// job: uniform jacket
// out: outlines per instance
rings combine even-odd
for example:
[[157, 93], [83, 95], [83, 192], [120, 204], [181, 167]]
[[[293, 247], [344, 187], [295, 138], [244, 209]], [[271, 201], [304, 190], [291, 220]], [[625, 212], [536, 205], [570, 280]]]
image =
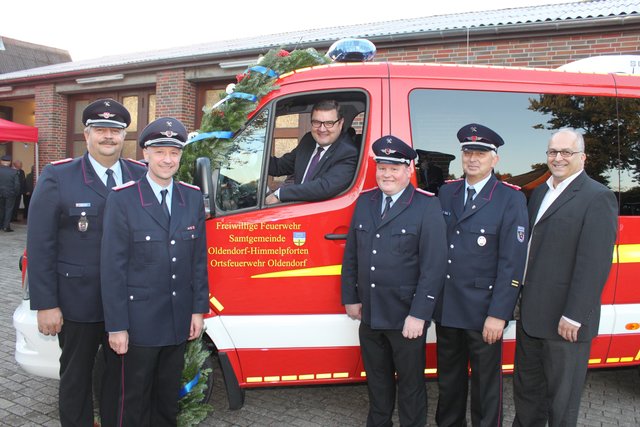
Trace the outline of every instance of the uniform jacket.
[[350, 137], [344, 132], [330, 147], [320, 160], [313, 174], [302, 184], [304, 173], [310, 160], [316, 149], [316, 143], [310, 133], [304, 136], [296, 148], [279, 158], [271, 157], [269, 165], [269, 174], [273, 176], [280, 176], [294, 174], [294, 184], [284, 186], [280, 188], [279, 199], [284, 202], [289, 201], [315, 201], [328, 199], [337, 195], [348, 187], [353, 178], [356, 169], [358, 153], [355, 147], [350, 142]]
[[446, 259], [446, 241], [445, 226], [438, 199], [416, 189], [410, 184], [388, 212], [384, 219], [380, 218], [382, 206], [383, 193], [378, 189], [362, 193], [357, 202], [348, 234], [342, 269], [342, 304], [362, 303], [362, 321], [375, 329], [401, 330], [408, 315], [430, 322], [435, 304], [443, 284]]
[[[65, 319], [80, 322], [98, 322], [104, 320], [100, 292], [100, 243], [102, 238], [104, 205], [109, 191], [94, 171], [87, 154], [75, 159], [69, 159], [45, 166], [39, 178], [30, 202], [27, 238], [28, 267], [31, 309], [36, 310], [60, 307]], [[139, 161], [120, 159], [123, 182], [140, 178], [147, 170]], [[79, 230], [79, 220], [83, 215], [87, 220], [87, 229], [83, 232]]]
[[528, 221], [525, 196], [515, 189], [499, 181], [492, 175], [481, 191], [473, 200], [474, 208], [464, 212], [465, 180], [459, 180], [441, 187], [439, 195], [447, 227], [448, 249], [447, 274], [443, 291], [436, 310], [435, 318], [442, 326], [482, 331], [486, 317], [490, 316], [505, 320], [511, 320], [520, 289], [526, 257]]
[[526, 333], [534, 337], [549, 339], [563, 339], [557, 332], [558, 322], [563, 315], [582, 324], [578, 332], [578, 341], [588, 341], [597, 335], [600, 317], [600, 297], [610, 271], [617, 228], [617, 202], [613, 192], [603, 185], [593, 180], [583, 171], [561, 194], [550, 206], [534, 227], [534, 222], [548, 186], [544, 184], [535, 189], [529, 201], [529, 213], [532, 229], [528, 263], [521, 303], [521, 321]]
[[130, 344], [142, 346], [163, 346], [180, 344], [188, 339], [192, 314], [209, 312], [207, 269], [207, 255], [202, 192], [195, 187], [182, 183], [173, 183], [170, 225], [146, 177], [117, 190], [110, 194], [105, 211], [105, 231], [102, 243], [102, 294], [105, 312], [105, 327], [108, 332], [128, 331]]
[[7, 166], [0, 166], [0, 196], [5, 197], [12, 198], [20, 194], [21, 186], [19, 175], [17, 170]]

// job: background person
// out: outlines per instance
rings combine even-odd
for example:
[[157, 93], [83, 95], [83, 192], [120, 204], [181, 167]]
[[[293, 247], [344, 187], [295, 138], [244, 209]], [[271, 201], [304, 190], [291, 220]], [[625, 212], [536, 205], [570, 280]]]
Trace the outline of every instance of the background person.
[[35, 175], [34, 173], [35, 165], [32, 165], [30, 173], [26, 175], [25, 180], [25, 191], [23, 196], [24, 206], [24, 219], [27, 220], [28, 218], [28, 213], [30, 202], [31, 197], [35, 186]]
[[548, 180], [533, 191], [528, 207], [531, 229], [528, 257], [520, 308], [520, 319], [517, 323], [514, 377], [514, 395], [516, 414], [514, 426], [565, 426], [577, 425], [580, 402], [586, 376], [592, 339], [598, 334], [600, 315], [600, 297], [611, 268], [613, 248], [616, 239], [618, 210], [616, 198], [611, 190], [587, 176], [583, 169], [586, 159], [584, 140], [581, 134], [571, 129], [562, 129], [553, 135], [548, 143], [547, 164], [551, 175]]
[[10, 225], [13, 213], [14, 206], [17, 194], [20, 192], [20, 183], [17, 171], [11, 167], [11, 157], [8, 155], [4, 155], [0, 160], [0, 225], [5, 232], [12, 232]]
[[61, 160], [45, 167], [35, 188], [30, 204], [31, 209], [27, 229], [27, 247], [31, 310], [37, 310], [38, 329], [45, 335], [57, 335], [62, 352], [60, 359], [59, 407], [61, 426], [93, 426], [92, 373], [96, 354], [105, 337], [104, 321], [100, 291], [100, 248], [104, 206], [111, 187], [142, 176], [146, 169], [135, 161], [120, 159], [126, 133], [124, 129], [130, 124], [130, 114], [123, 105], [111, 99], [101, 99], [89, 104], [83, 111], [82, 120], [88, 152], [79, 158]]
[[348, 187], [354, 175], [356, 169], [358, 153], [348, 134], [342, 132], [344, 120], [341, 114], [339, 104], [332, 100], [325, 100], [314, 105], [311, 114], [311, 132], [312, 138], [303, 138], [296, 148], [279, 158], [271, 156], [269, 164], [269, 175], [276, 176], [294, 175], [294, 184], [284, 185], [268, 196], [265, 201], [268, 204], [292, 201], [315, 201], [328, 199], [337, 195]]
[[16, 196], [12, 216], [12, 222], [18, 222], [18, 212], [23, 195], [26, 190], [26, 179], [24, 170], [22, 168], [23, 164], [21, 160], [14, 160], [12, 164], [13, 169], [17, 171], [19, 179], [20, 185], [20, 190]]
[[405, 426], [422, 426], [426, 424], [427, 402], [424, 374], [426, 359], [426, 330], [432, 317], [434, 306], [443, 284], [446, 261], [446, 241], [445, 226], [439, 201], [433, 195], [414, 188], [410, 181], [413, 170], [411, 163], [418, 154], [400, 139], [390, 135], [378, 139], [372, 146], [377, 164], [376, 177], [378, 188], [362, 193], [358, 199], [347, 238], [342, 270], [342, 300], [349, 318], [360, 320], [359, 336], [369, 395], [368, 426], [390, 426], [396, 399], [396, 371], [400, 425]]
[[526, 240], [528, 223], [525, 196], [516, 189], [498, 180], [493, 172], [499, 160], [497, 149], [504, 144], [503, 139], [491, 129], [475, 123], [461, 127], [457, 134], [461, 146], [464, 177], [441, 187], [439, 195], [447, 228], [448, 250], [447, 277], [436, 309], [437, 355], [439, 397], [436, 419], [439, 426], [465, 426], [469, 377], [467, 368], [471, 365], [471, 418], [473, 426], [497, 426], [502, 424], [502, 335], [507, 322], [511, 319], [520, 289], [526, 256]]
[[109, 372], [117, 372], [122, 381], [118, 394], [117, 425], [137, 427], [175, 426], [178, 409], [178, 396], [186, 342], [199, 337], [203, 328], [203, 316], [209, 309], [206, 242], [203, 197], [199, 188], [172, 179], [178, 169], [187, 132], [182, 123], [171, 117], [162, 117], [149, 124], [141, 133], [139, 139], [149, 169], [145, 177], [117, 188], [109, 197], [105, 211], [101, 277], [106, 330], [109, 334]]

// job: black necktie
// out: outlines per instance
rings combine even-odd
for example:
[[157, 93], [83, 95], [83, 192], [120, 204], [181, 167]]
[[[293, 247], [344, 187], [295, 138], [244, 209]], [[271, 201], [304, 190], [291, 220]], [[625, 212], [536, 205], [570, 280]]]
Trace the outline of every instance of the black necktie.
[[476, 192], [474, 188], [472, 187], [468, 187], [467, 192], [467, 199], [465, 203], [464, 208], [465, 211], [471, 208], [473, 200], [473, 196], [474, 196]]
[[115, 188], [116, 184], [115, 179], [113, 175], [114, 173], [114, 171], [110, 169], [106, 169], [107, 179], [106, 186], [110, 191], [114, 186]]
[[323, 147], [318, 147], [318, 148], [315, 154], [312, 158], [309, 164], [304, 180], [305, 182], [312, 178], [315, 169], [320, 159], [321, 155], [321, 154], [324, 149]]
[[390, 196], [386, 196], [385, 201], [385, 205], [381, 215], [381, 218], [384, 218], [391, 206], [392, 201], [392, 197]]
[[167, 203], [166, 197], [168, 193], [168, 189], [162, 189], [161, 192], [162, 198], [161, 203], [163, 211], [168, 221], [170, 218], [170, 214]]

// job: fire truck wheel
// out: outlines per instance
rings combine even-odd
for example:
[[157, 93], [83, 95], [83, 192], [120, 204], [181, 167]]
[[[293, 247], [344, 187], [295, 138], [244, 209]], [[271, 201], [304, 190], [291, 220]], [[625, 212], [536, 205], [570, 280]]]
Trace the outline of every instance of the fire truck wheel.
[[209, 369], [211, 370], [207, 378], [207, 388], [204, 394], [203, 402], [205, 403], [209, 401], [212, 395], [214, 384], [214, 364], [212, 358], [214, 356], [210, 356], [206, 358], [203, 364], [202, 369]]

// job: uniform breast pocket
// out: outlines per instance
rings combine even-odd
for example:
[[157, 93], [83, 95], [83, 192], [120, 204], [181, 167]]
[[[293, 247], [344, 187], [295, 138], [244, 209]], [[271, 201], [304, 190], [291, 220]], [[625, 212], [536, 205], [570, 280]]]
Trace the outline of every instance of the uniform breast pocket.
[[369, 237], [369, 224], [357, 223], [355, 226], [355, 234], [358, 244], [359, 247], [364, 247], [361, 245], [365, 245], [368, 244]]
[[70, 207], [68, 213], [71, 224], [71, 227], [75, 228], [82, 238], [89, 238], [95, 235], [98, 230], [98, 220], [97, 222], [98, 211], [97, 207]]
[[401, 226], [394, 226], [391, 231], [391, 250], [393, 254], [400, 255], [407, 255], [416, 252], [418, 244], [418, 227], [414, 223], [409, 225]]
[[470, 253], [481, 255], [484, 254], [494, 254], [498, 247], [497, 236], [497, 227], [493, 225], [485, 225], [471, 224], [466, 227], [465, 240], [466, 246]]
[[193, 253], [193, 243], [199, 237], [200, 231], [198, 230], [187, 230], [181, 232], [181, 237], [184, 243], [186, 248], [188, 248], [188, 252], [187, 257], [190, 259]]
[[162, 259], [162, 255], [163, 233], [156, 231], [136, 231], [133, 236], [134, 242], [134, 254], [135, 260], [144, 264], [152, 264]]

